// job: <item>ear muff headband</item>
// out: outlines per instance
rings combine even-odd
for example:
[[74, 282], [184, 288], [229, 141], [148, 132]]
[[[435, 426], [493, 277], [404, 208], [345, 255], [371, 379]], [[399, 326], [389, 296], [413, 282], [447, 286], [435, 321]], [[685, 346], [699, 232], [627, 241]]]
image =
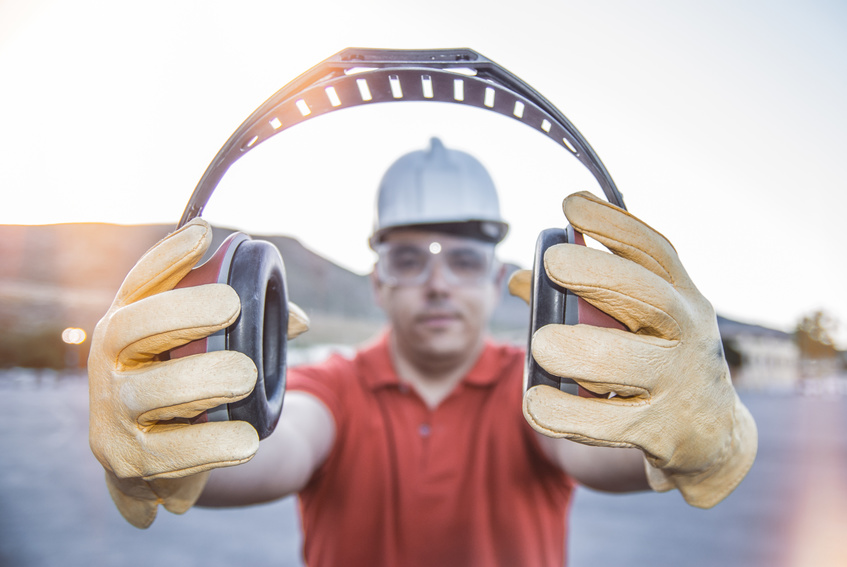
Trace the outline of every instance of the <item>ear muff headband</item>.
[[[229, 138], [204, 172], [182, 215], [178, 228], [201, 214], [221, 179], [236, 161], [263, 142], [293, 126], [334, 111], [375, 103], [414, 101], [447, 102], [480, 108], [510, 117], [532, 127], [568, 151], [593, 174], [609, 202], [625, 210], [624, 200], [602, 162], [582, 135], [558, 109], [526, 83], [491, 60], [470, 49], [414, 50], [393, 50], [348, 48], [326, 59], [291, 81], [256, 109]], [[239, 234], [239, 243], [232, 249], [226, 276], [214, 275], [235, 288], [243, 304], [239, 320], [227, 330], [183, 348], [183, 352], [199, 352], [220, 347], [223, 332], [225, 348], [248, 353], [259, 369], [259, 382], [249, 398], [208, 412], [208, 419], [242, 419], [251, 423], [263, 439], [273, 430], [281, 411], [285, 380], [288, 311], [284, 267], [277, 251], [267, 252], [265, 244]], [[543, 253], [550, 245], [562, 242], [582, 242], [570, 226], [539, 237], [534, 268], [530, 339], [536, 329], [546, 324], [585, 322], [591, 306], [551, 282], [543, 270]], [[524, 386], [548, 384], [576, 394], [574, 381], [549, 375], [537, 366], [528, 349]], [[611, 318], [591, 315], [592, 324], [616, 324]], [[181, 285], [198, 285], [202, 278], [189, 274]]]
[[416, 50], [393, 50], [348, 48], [326, 59], [287, 84], [255, 110], [239, 127], [219, 151], [201, 178], [184, 211], [179, 226], [200, 215], [216, 187], [231, 165], [251, 150], [270, 138], [291, 127], [321, 115], [351, 107], [376, 103], [412, 101], [448, 102], [489, 110], [517, 120], [537, 130], [564, 148], [586, 166], [598, 182], [609, 202], [625, 209], [623, 199], [606, 169], [587, 141], [558, 109], [526, 83], [499, 65], [470, 49]]

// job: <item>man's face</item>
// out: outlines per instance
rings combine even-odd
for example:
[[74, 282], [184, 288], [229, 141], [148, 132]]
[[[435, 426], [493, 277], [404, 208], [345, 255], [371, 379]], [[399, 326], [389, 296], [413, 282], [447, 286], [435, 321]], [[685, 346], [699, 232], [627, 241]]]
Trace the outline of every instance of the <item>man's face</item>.
[[471, 356], [478, 356], [486, 326], [499, 298], [499, 286], [502, 272], [494, 258], [494, 246], [474, 239], [427, 231], [403, 230], [388, 234], [377, 250], [379, 258], [373, 279], [378, 303], [391, 321], [399, 353], [414, 363], [459, 364]]

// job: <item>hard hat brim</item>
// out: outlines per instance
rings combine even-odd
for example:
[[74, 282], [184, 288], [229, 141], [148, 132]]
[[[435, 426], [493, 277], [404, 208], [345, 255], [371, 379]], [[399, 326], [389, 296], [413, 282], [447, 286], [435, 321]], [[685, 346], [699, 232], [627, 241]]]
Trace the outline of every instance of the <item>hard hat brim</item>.
[[509, 227], [507, 223], [494, 221], [473, 221], [458, 221], [435, 223], [427, 223], [407, 224], [384, 227], [373, 234], [369, 240], [369, 244], [372, 248], [384, 240], [388, 233], [404, 230], [412, 230], [436, 232], [475, 239], [494, 244], [501, 242], [507, 234]]

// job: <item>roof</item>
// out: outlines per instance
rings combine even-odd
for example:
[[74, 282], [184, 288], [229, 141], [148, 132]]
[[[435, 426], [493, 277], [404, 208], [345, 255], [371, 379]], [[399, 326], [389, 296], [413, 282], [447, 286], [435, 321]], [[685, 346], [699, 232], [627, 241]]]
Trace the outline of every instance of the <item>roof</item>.
[[792, 335], [783, 331], [773, 329], [759, 325], [745, 323], [737, 321], [718, 315], [717, 318], [721, 337], [725, 339], [735, 337], [740, 335], [769, 337], [780, 338], [788, 340], [792, 339]]

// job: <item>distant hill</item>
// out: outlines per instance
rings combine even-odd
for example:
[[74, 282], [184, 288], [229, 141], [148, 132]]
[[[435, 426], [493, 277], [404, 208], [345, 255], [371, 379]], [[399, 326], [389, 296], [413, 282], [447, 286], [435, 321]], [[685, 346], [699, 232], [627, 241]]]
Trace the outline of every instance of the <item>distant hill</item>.
[[[89, 223], [46, 225], [0, 225], [0, 366], [62, 366], [69, 350], [59, 339], [60, 331], [68, 326], [81, 327], [90, 335], [99, 318], [105, 313], [124, 277], [144, 252], [173, 229], [173, 225], [121, 225]], [[383, 314], [374, 304], [368, 277], [353, 273], [312, 252], [295, 239], [287, 237], [253, 235], [258, 239], [268, 240], [277, 246], [284, 260], [290, 299], [303, 308], [312, 320], [312, 330], [297, 341], [301, 344], [324, 343], [358, 344], [374, 334], [385, 324]], [[492, 322], [492, 330], [501, 338], [524, 342], [528, 323], [528, 310], [523, 302], [504, 293], [504, 299]], [[215, 228], [212, 251], [233, 231], [222, 228]]]
[[[18, 366], [59, 368], [84, 365], [90, 340], [77, 347], [61, 343], [61, 330], [67, 327], [81, 327], [90, 336], [97, 322], [107, 310], [124, 277], [144, 252], [173, 229], [172, 225], [124, 225], [81, 223], [32, 226], [18, 225], [0, 225], [0, 367]], [[357, 345], [374, 336], [385, 324], [384, 315], [374, 304], [369, 278], [351, 272], [314, 253], [295, 239], [281, 236], [253, 236], [258, 239], [268, 240], [277, 246], [284, 260], [290, 299], [303, 308], [311, 318], [311, 330], [297, 339], [293, 346], [323, 345], [328, 344]], [[504, 284], [502, 300], [492, 319], [491, 329], [496, 338], [519, 344], [526, 343], [529, 315], [527, 305], [506, 293]], [[791, 337], [784, 333], [718, 317], [730, 364], [739, 365], [741, 355], [732, 349], [739, 336], [770, 336], [790, 343]], [[233, 231], [215, 227], [212, 251]], [[508, 266], [510, 273], [518, 267]]]

